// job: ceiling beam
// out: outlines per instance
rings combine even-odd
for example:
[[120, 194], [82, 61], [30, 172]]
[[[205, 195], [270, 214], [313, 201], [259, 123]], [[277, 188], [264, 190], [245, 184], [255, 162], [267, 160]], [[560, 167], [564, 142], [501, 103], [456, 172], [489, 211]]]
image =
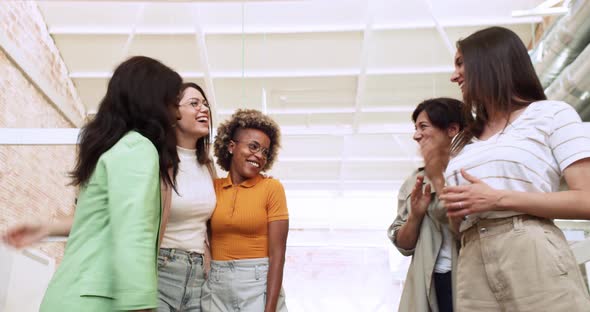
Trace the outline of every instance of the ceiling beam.
[[389, 163], [400, 162], [417, 162], [421, 161], [421, 157], [405, 157], [348, 157], [344, 158], [336, 157], [279, 157], [277, 161], [280, 162], [332, 162], [330, 163], [339, 162], [366, 162], [370, 163], [375, 162], [385, 162]]
[[357, 80], [355, 103], [355, 112], [353, 118], [353, 131], [354, 133], [358, 132], [362, 102], [366, 89], [367, 72], [370, 48], [372, 43], [372, 30], [374, 18], [374, 0], [368, 0], [365, 15], [366, 25], [363, 34], [363, 36], [359, 63], [360, 65], [360, 71]]
[[122, 59], [126, 59], [129, 53], [129, 50], [135, 36], [136, 31], [138, 26], [143, 19], [144, 14], [145, 10], [145, 4], [141, 4], [138, 9], [138, 11], [136, 15], [136, 17], [133, 23], [129, 34], [126, 42], [123, 48], [121, 53], [121, 57]]
[[[211, 117], [214, 121], [218, 120], [216, 96], [213, 79], [211, 73], [210, 64], [208, 56], [208, 52], [207, 45], [205, 38], [205, 34], [202, 30], [200, 22], [200, 11], [199, 6], [195, 4], [193, 8], [195, 38], [203, 72], [203, 78], [205, 82], [205, 87], [207, 95], [207, 98], [210, 104], [210, 111]], [[189, 77], [181, 75], [185, 79]], [[210, 129], [211, 134], [213, 129]]]
[[453, 44], [451, 42], [448, 35], [439, 21], [434, 13], [434, 11], [432, 5], [431, 0], [424, 0], [424, 1], [428, 8], [428, 10], [435, 25], [435, 27], [447, 49], [452, 59], [455, 55], [455, 48]]
[[344, 177], [345, 163], [348, 161], [349, 155], [350, 136], [343, 136], [342, 139], [342, 145], [341, 155], [339, 163], [338, 175], [339, 179], [339, 191], [343, 191], [343, 186], [346, 179]]
[[[339, 180], [325, 179], [305, 180], [285, 179], [281, 179], [281, 183], [288, 184], [300, 184], [304, 185], [313, 184], [338, 184], [342, 182]], [[343, 181], [342, 184], [401, 184], [405, 181], [401, 180], [395, 179], [387, 180], [376, 180], [372, 179], [362, 180], [355, 180], [349, 179]]]
[[[307, 1], [305, 0], [150, 0], [149, 3], [173, 3], [171, 4], [178, 3], [203, 3], [236, 2], [279, 2], [284, 1], [282, 2], [287, 2]], [[108, 2], [138, 2], [145, 3], [145, 0], [111, 0]], [[59, 0], [59, 2], [82, 2], [79, 0]], [[84, 2], [106, 2], [103, 0], [84, 0]]]
[[[276, 70], [272, 71], [268, 70], [250, 70], [244, 73], [244, 78], [297, 78], [320, 77], [353, 77], [361, 74], [360, 68], [338, 68], [340, 69], [317, 70]], [[453, 73], [453, 66], [425, 66], [403, 67], [395, 67], [367, 68], [365, 75], [369, 76], [374, 75], [401, 75], [424, 74]], [[107, 79], [112, 76], [112, 72], [106, 71], [72, 71], [69, 78], [76, 79], [95, 79], [102, 78]], [[243, 78], [241, 70], [233, 71], [210, 71], [210, 74], [213, 79], [224, 79]], [[179, 74], [184, 78], [205, 78], [205, 72], [180, 71]]]
[[[332, 135], [336, 136], [353, 135], [352, 127], [340, 126], [330, 126], [301, 128], [301, 126], [281, 126], [281, 132], [283, 136], [303, 136]], [[410, 135], [414, 132], [411, 124], [403, 124], [382, 125], [360, 127], [357, 134], [381, 134], [404, 135]]]
[[79, 129], [77, 128], [0, 128], [0, 145], [72, 145], [77, 144]]
[[[354, 33], [363, 32], [367, 25], [360, 24], [345, 24], [337, 25], [318, 24], [314, 25], [278, 26], [269, 25], [259, 26], [251, 25], [243, 33], [241, 25], [218, 27], [212, 27], [203, 30], [206, 35], [261, 35], [284, 34], [321, 33], [343, 33], [350, 32]], [[502, 18], [476, 19], [468, 19], [438, 20], [441, 26], [447, 28], [455, 28], [481, 26], [506, 25], [504, 26], [538, 23], [542, 23], [542, 17], [507, 18], [501, 17]], [[70, 25], [66, 26], [57, 26], [49, 27], [49, 31], [53, 35], [125, 35], [130, 34], [130, 27], [109, 27], [101, 26]], [[191, 27], [180, 26], [172, 27], [155, 27], [143, 26], [136, 29], [136, 35], [193, 35], [195, 30]], [[380, 31], [409, 30], [416, 29], [429, 29], [436, 28], [436, 24], [431, 21], [419, 21], [411, 23], [382, 23], [373, 25], [373, 31]]]
[[[309, 108], [299, 109], [295, 108], [291, 109], [267, 109], [266, 113], [272, 115], [299, 115], [322, 114], [344, 114], [357, 113], [356, 109], [352, 107], [346, 108], [339, 108], [336, 107], [332, 108]], [[360, 109], [359, 113], [411, 113], [415, 108], [415, 106], [399, 106], [370, 107], [364, 107]], [[230, 115], [234, 113], [234, 109], [226, 109], [217, 111], [219, 115]]]

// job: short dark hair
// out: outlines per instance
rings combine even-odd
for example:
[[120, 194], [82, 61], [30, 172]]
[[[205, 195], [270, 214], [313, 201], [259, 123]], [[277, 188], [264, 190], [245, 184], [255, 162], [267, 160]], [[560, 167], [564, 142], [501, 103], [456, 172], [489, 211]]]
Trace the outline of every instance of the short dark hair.
[[[209, 119], [209, 134], [201, 138], [196, 141], [196, 153], [197, 161], [201, 164], [207, 164], [211, 162], [210, 153], [209, 154], [211, 141], [213, 124], [213, 120], [211, 111], [210, 110]], [[206, 102], [210, 104], [204, 91], [198, 84], [191, 82], [186, 82], [182, 84], [181, 91], [180, 99], [187, 88], [193, 88], [200, 92]]]
[[425, 111], [432, 125], [440, 129], [445, 130], [454, 123], [459, 126], [459, 130], [463, 130], [466, 125], [466, 115], [463, 109], [464, 104], [458, 100], [450, 98], [440, 97], [442, 98], [435, 98], [426, 100], [420, 103], [415, 109], [412, 115], [413, 122], [415, 123], [420, 113]]
[[217, 164], [224, 170], [229, 172], [231, 164], [232, 155], [228, 152], [228, 147], [230, 143], [241, 129], [256, 129], [265, 133], [270, 138], [269, 154], [265, 165], [262, 169], [262, 171], [270, 170], [278, 154], [278, 150], [280, 147], [280, 128], [276, 122], [270, 117], [257, 110], [251, 109], [238, 109], [231, 117], [230, 119], [220, 124], [218, 128], [214, 144], [214, 154], [217, 159]]
[[467, 128], [471, 135], [479, 136], [490, 115], [497, 113], [510, 113], [533, 102], [546, 99], [542, 86], [537, 76], [525, 46], [517, 34], [507, 28], [499, 27], [490, 27], [478, 31], [463, 39], [457, 41], [457, 47], [463, 57], [465, 85], [464, 100], [466, 110], [475, 113], [475, 123]]
[[[95, 117], [82, 128], [79, 136], [78, 157], [74, 170], [70, 173], [73, 185], [81, 185], [86, 183], [90, 178], [101, 155], [112, 147], [129, 131], [136, 131], [151, 141], [154, 145], [159, 155], [160, 174], [166, 183], [175, 188], [174, 178], [178, 170], [179, 159], [177, 154], [175, 134], [172, 128], [173, 118], [172, 109], [178, 101], [182, 80], [178, 73], [156, 60], [143, 56], [135, 56], [120, 64], [115, 70], [108, 84], [106, 93], [100, 104]], [[167, 173], [170, 168], [174, 171], [172, 177]]]

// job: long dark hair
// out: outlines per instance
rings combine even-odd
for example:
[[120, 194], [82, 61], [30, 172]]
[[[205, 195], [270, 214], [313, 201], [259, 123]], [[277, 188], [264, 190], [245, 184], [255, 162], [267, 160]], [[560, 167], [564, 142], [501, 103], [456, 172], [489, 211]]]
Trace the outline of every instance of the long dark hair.
[[475, 114], [475, 122], [468, 126], [461, 140], [465, 144], [474, 136], [479, 137], [490, 117], [498, 113], [510, 115], [514, 111], [527, 106], [533, 102], [546, 99], [542, 86], [537, 76], [525, 46], [517, 34], [507, 28], [499, 27], [490, 27], [478, 31], [461, 40], [457, 41], [457, 47], [463, 58], [465, 86], [464, 100], [466, 112]]
[[[209, 112], [209, 134], [205, 136], [198, 139], [196, 143], [196, 153], [197, 161], [201, 164], [207, 164], [211, 163], [210, 152], [211, 141], [213, 125], [212, 115], [210, 107]], [[195, 83], [191, 82], [186, 82], [182, 84], [181, 91], [181, 97], [185, 90], [189, 88], [193, 88], [200, 92], [206, 102], [209, 103], [206, 95], [204, 91], [200, 86]]]
[[[87, 182], [92, 174], [101, 155], [111, 148], [129, 131], [136, 131], [150, 140], [158, 151], [161, 177], [168, 185], [175, 187], [175, 177], [178, 170], [179, 161], [176, 149], [176, 138], [172, 129], [173, 115], [173, 109], [178, 101], [182, 80], [178, 73], [156, 60], [142, 56], [135, 56], [120, 64], [115, 70], [108, 84], [107, 91], [99, 106], [98, 111], [94, 118], [82, 128], [79, 136], [78, 157], [74, 170], [70, 173], [73, 185], [82, 185]], [[171, 177], [167, 172], [170, 168], [174, 171]]]

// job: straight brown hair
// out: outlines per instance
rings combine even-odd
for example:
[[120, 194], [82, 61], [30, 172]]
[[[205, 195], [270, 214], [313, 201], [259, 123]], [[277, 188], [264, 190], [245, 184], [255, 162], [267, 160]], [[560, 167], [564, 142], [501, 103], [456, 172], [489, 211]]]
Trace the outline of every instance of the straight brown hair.
[[462, 54], [463, 60], [465, 85], [464, 100], [466, 113], [474, 114], [475, 118], [460, 135], [458, 144], [461, 148], [474, 137], [479, 137], [482, 133], [485, 125], [491, 117], [497, 114], [504, 114], [509, 117], [511, 113], [536, 101], [546, 100], [546, 96], [532, 64], [530, 57], [524, 44], [516, 33], [506, 28], [500, 27], [490, 27], [478, 31], [463, 39], [457, 41], [457, 49]]

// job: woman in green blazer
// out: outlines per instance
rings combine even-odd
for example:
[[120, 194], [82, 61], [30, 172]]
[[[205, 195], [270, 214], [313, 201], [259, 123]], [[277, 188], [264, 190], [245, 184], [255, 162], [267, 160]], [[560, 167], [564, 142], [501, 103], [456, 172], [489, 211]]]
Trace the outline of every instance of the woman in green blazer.
[[72, 175], [73, 184], [81, 187], [73, 222], [63, 260], [50, 283], [40, 308], [41, 312], [96, 311], [146, 311], [157, 307], [157, 246], [161, 214], [160, 175], [166, 184], [174, 188], [174, 184], [167, 171], [177, 172], [178, 161], [172, 124], [174, 117], [173, 113], [181, 85], [181, 77], [169, 68], [157, 61], [146, 57], [134, 57], [122, 63], [115, 71], [96, 115], [81, 131], [78, 160]]

